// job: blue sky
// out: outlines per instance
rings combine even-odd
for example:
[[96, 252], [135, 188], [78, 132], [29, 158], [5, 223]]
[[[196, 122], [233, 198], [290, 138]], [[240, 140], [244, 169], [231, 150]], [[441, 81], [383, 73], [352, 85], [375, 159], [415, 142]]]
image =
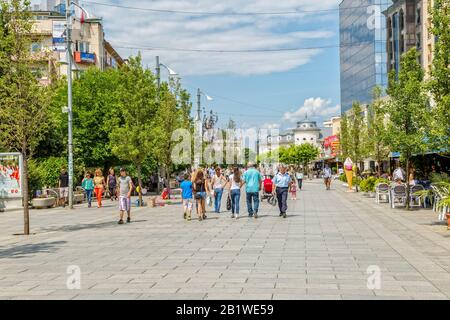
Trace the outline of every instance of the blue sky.
[[[123, 57], [136, 53], [143, 47], [219, 50], [254, 50], [321, 47], [339, 44], [338, 27], [338, 9], [339, 0], [252, 0], [229, 0], [221, 2], [214, 0], [166, 0], [142, 1], [120, 0], [79, 1], [92, 14], [103, 19], [106, 37]], [[321, 121], [340, 113], [339, 58], [339, 48], [332, 48], [293, 51], [237, 53], [196, 52], [165, 50], [141, 50], [145, 64], [154, 69], [156, 55], [160, 56], [161, 61], [179, 73], [182, 78], [182, 83], [192, 94], [192, 99], [195, 106], [197, 86], [215, 99], [210, 102], [202, 99], [203, 104], [218, 113], [221, 126], [231, 118], [241, 126], [275, 127], [290, 128], [308, 112], [308, 117]], [[255, 15], [182, 14], [164, 12], [155, 12], [95, 4], [91, 2], [152, 9], [197, 12], [235, 13], [240, 12], [304, 12], [299, 14]], [[167, 73], [163, 70], [163, 78], [167, 78]]]

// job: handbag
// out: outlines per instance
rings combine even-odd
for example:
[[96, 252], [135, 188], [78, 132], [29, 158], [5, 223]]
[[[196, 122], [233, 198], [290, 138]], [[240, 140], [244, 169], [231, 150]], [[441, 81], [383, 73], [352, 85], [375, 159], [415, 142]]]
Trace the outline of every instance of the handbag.
[[195, 199], [199, 200], [203, 198], [202, 195], [203, 190], [204, 192], [203, 181], [200, 188], [200, 191], [197, 191], [196, 185], [194, 185]]
[[227, 198], [226, 207], [227, 211], [230, 211], [232, 206], [231, 202], [231, 198], [229, 194]]
[[212, 200], [211, 196], [208, 195], [206, 200], [207, 204], [207, 205], [211, 207], [212, 205]]

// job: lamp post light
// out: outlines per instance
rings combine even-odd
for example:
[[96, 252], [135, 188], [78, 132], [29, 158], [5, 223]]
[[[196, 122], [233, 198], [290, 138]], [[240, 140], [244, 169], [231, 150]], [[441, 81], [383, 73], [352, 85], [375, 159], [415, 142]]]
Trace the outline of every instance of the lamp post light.
[[194, 153], [194, 169], [198, 169], [200, 165], [201, 158], [200, 156], [202, 152], [203, 130], [203, 124], [201, 118], [201, 98], [202, 94], [208, 101], [212, 101], [214, 99], [205, 93], [204, 92], [203, 93], [199, 87], [197, 90], [197, 114], [195, 120], [195, 130]]
[[159, 56], [156, 56], [156, 67], [157, 87], [157, 99], [159, 103], [160, 96], [161, 78], [161, 67], [163, 67], [168, 71], [169, 75], [169, 77], [178, 76], [178, 73], [173, 70], [166, 65], [162, 63], [160, 63]]
[[69, 208], [73, 210], [73, 144], [73, 132], [72, 127], [73, 123], [72, 106], [72, 54], [71, 27], [71, 0], [66, 0], [66, 29], [67, 49], [66, 54], [67, 62], [68, 92], [68, 104], [67, 108], [68, 116], [68, 164], [69, 186], [69, 195], [68, 193]]
[[[166, 65], [162, 63], [160, 63], [159, 56], [156, 56], [156, 67], [157, 87], [157, 100], [158, 106], [160, 103], [160, 97], [161, 77], [161, 67], [164, 67], [168, 72], [169, 73], [169, 77], [178, 76], [178, 73], [177, 73]], [[158, 169], [158, 174], [157, 193], [159, 194], [161, 190], [160, 189], [160, 182], [161, 176], [159, 168]]]

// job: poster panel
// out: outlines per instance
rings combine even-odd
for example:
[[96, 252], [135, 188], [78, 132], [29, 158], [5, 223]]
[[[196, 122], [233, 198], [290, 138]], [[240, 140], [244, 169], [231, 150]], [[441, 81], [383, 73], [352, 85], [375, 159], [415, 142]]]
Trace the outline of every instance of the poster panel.
[[13, 199], [22, 197], [22, 178], [23, 166], [22, 157], [20, 153], [0, 153], [0, 199]]
[[65, 51], [66, 49], [66, 36], [65, 31], [66, 33], [65, 25], [65, 21], [53, 21], [53, 28], [52, 32], [53, 44], [53, 50], [56, 51]]

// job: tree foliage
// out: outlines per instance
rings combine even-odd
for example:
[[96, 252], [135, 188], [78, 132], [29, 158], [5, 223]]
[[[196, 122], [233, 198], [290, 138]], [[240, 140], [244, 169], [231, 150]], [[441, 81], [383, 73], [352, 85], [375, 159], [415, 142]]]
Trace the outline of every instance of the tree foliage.
[[[160, 129], [156, 125], [156, 121], [158, 109], [156, 95], [157, 95], [155, 78], [151, 71], [143, 68], [140, 55], [129, 58], [129, 63], [121, 67], [119, 71], [120, 75], [120, 85], [117, 91], [120, 98], [119, 112], [113, 122], [115, 125], [111, 128], [110, 135], [110, 144], [113, 154], [123, 161], [128, 161], [132, 163], [136, 166], [140, 190], [142, 190], [142, 181], [141, 172], [142, 166], [146, 160], [152, 153], [159, 138]], [[142, 193], [139, 191], [140, 201], [142, 201]]]
[[435, 143], [435, 148], [444, 149], [449, 153], [450, 135], [450, 26], [450, 2], [447, 0], [434, 0], [434, 5], [430, 9], [432, 23], [431, 32], [436, 40], [431, 75], [431, 79], [428, 87], [432, 94], [436, 109], [434, 113], [435, 117], [433, 135]]
[[381, 162], [389, 156], [390, 150], [388, 144], [388, 134], [386, 120], [386, 100], [382, 98], [382, 88], [376, 87], [373, 93], [373, 102], [368, 106], [367, 123], [367, 135], [365, 140], [366, 148], [365, 146], [366, 155], [375, 159], [378, 164], [378, 174], [381, 175]]
[[22, 154], [24, 167], [22, 176], [23, 182], [24, 226], [24, 233], [29, 234], [28, 187], [28, 162], [32, 157], [39, 143], [42, 139], [48, 122], [48, 112], [52, 90], [39, 84], [31, 69], [33, 59], [30, 48], [31, 40], [32, 22], [29, 10], [30, 1], [14, 0], [0, 0], [0, 141], [3, 141], [4, 148], [11, 151], [17, 151]]
[[[109, 134], [122, 118], [120, 93], [118, 89], [122, 81], [119, 71], [115, 69], [108, 69], [104, 71], [95, 68], [91, 68], [82, 74], [73, 83], [73, 138], [75, 159], [81, 159], [86, 167], [93, 167], [100, 166], [105, 168], [117, 162], [117, 157], [112, 153]], [[57, 150], [52, 150], [51, 154], [67, 150], [67, 127], [68, 123], [67, 114], [61, 112], [61, 108], [67, 105], [67, 85], [63, 85], [58, 91], [52, 105], [52, 129], [48, 134], [49, 141], [55, 140], [60, 143], [53, 145]]]
[[[421, 66], [418, 62], [418, 51], [414, 48], [403, 55], [401, 61], [401, 68], [398, 77], [394, 71], [389, 74], [389, 86], [387, 91], [390, 96], [390, 100], [387, 106], [387, 113], [389, 117], [389, 124], [388, 129], [389, 135], [388, 140], [392, 149], [401, 153], [402, 158], [406, 160], [406, 172], [408, 178], [410, 169], [409, 163], [413, 154], [424, 153], [428, 149], [427, 141], [431, 114], [427, 96], [423, 85], [424, 72]], [[409, 195], [409, 188], [408, 189], [407, 199]], [[409, 207], [409, 200], [406, 205]]]
[[280, 162], [287, 164], [299, 166], [302, 165], [305, 167], [313, 160], [317, 158], [319, 154], [318, 148], [313, 145], [308, 143], [305, 143], [300, 145], [292, 145], [289, 147], [281, 147], [279, 151], [279, 158]]
[[367, 127], [364, 118], [364, 113], [361, 104], [355, 100], [350, 111], [348, 114], [343, 114], [341, 119], [340, 140], [341, 153], [343, 157], [351, 157], [355, 163], [359, 163], [368, 153], [367, 146]]

